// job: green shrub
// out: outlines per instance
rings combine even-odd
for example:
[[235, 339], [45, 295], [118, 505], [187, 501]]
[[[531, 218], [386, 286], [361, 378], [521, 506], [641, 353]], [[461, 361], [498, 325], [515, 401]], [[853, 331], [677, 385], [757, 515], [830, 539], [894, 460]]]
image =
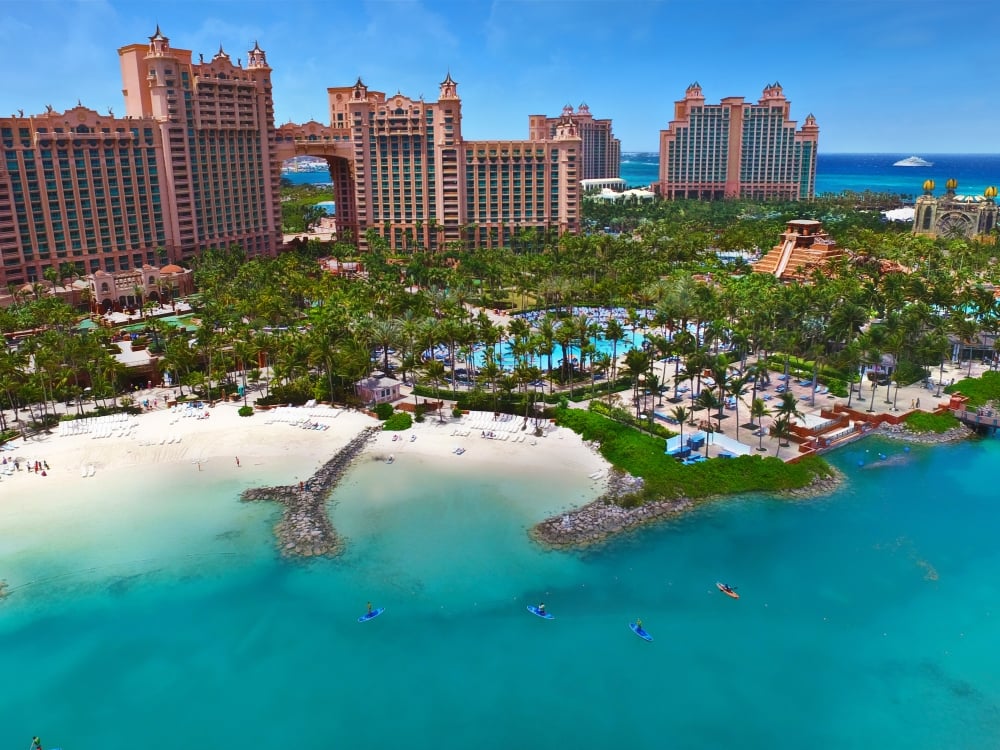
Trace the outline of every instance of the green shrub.
[[460, 418], [463, 414], [463, 410], [456, 405], [452, 410], [452, 416], [456, 418]]
[[270, 389], [270, 393], [265, 397], [257, 399], [257, 402], [263, 405], [280, 405], [285, 404], [302, 405], [313, 397], [311, 384], [307, 381], [300, 380], [291, 384], [274, 386]]
[[833, 378], [828, 381], [827, 385], [831, 394], [836, 397], [847, 397], [849, 396], [847, 385], [843, 380]]
[[380, 403], [375, 406], [374, 411], [379, 420], [385, 421], [391, 417], [394, 410], [391, 403]]
[[382, 428], [387, 431], [400, 431], [408, 429], [412, 426], [412, 416], [407, 412], [400, 411], [394, 413], [385, 420]]
[[895, 380], [901, 385], [906, 386], [926, 379], [929, 375], [926, 369], [913, 363], [905, 361], [901, 361], [898, 365], [894, 374]]
[[983, 406], [992, 401], [1000, 401], [1000, 372], [984, 372], [980, 378], [965, 378], [944, 389], [947, 394], [958, 392], [968, 397], [968, 406], [973, 407]]
[[254, 413], [254, 408], [250, 406], [241, 406], [238, 411], [239, 416], [244, 417], [251, 417]]

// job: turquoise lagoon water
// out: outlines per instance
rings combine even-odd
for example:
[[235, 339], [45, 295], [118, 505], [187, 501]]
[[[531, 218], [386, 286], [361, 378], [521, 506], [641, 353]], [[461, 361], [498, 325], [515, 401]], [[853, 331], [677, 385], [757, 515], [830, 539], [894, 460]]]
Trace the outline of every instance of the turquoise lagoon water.
[[[160, 506], [119, 543], [121, 520], [108, 529], [80, 527], [100, 548], [63, 550], [33, 537], [3, 555], [4, 572], [16, 593], [0, 605], [0, 747], [25, 747], [34, 734], [61, 748], [312, 747], [510, 748], [528, 741], [558, 747], [604, 748], [617, 744], [689, 748], [994, 748], [1000, 735], [1000, 658], [997, 654], [997, 498], [991, 488], [1000, 451], [996, 439], [928, 450], [869, 439], [832, 456], [849, 480], [835, 495], [805, 502], [749, 497], [708, 505], [682, 519], [657, 525], [587, 552], [543, 552], [526, 538], [529, 524], [587, 495], [586, 478], [487, 476], [461, 469], [460, 457], [439, 466], [360, 462], [337, 492], [330, 513], [349, 543], [341, 559], [297, 564], [277, 559], [269, 535], [274, 509], [235, 503], [236, 485], [219, 472], [143, 489], [142, 503]], [[355, 622], [368, 599], [387, 608], [384, 616], [363, 625]], [[734, 602], [713, 588], [720, 578], [738, 586], [743, 598]], [[626, 629], [639, 616], [656, 641], [644, 643]], [[524, 610], [541, 599], [557, 619], [543, 622]]]

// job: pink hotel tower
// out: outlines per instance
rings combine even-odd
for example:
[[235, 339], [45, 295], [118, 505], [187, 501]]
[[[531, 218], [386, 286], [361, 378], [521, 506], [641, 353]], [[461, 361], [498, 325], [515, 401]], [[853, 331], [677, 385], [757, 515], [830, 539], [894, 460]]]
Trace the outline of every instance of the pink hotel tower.
[[246, 67], [235, 65], [221, 48], [210, 62], [192, 63], [192, 52], [173, 48], [158, 28], [148, 42], [119, 49], [126, 115], [118, 118], [79, 106], [61, 113], [52, 110], [37, 116], [0, 118], [0, 285], [21, 284], [40, 280], [46, 268], [72, 266], [80, 276], [100, 271], [111, 273], [188, 260], [203, 249], [239, 243], [251, 255], [274, 254], [281, 241], [279, 199], [280, 163], [275, 156], [270, 70], [264, 52], [255, 46], [248, 54]]
[[434, 250], [454, 241], [473, 247], [506, 245], [527, 230], [536, 236], [578, 231], [580, 218], [581, 140], [574, 117], [562, 117], [547, 136], [528, 140], [466, 141], [462, 134], [462, 103], [450, 73], [439, 85], [438, 101], [415, 100], [399, 93], [390, 96], [368, 88], [359, 77], [353, 86], [328, 88], [330, 123], [283, 124], [276, 132], [278, 153], [282, 160], [303, 154], [327, 159], [336, 195], [338, 227], [351, 232], [363, 248], [378, 235], [393, 250], [407, 250], [418, 246]]
[[526, 140], [467, 141], [463, 138], [461, 100], [450, 74], [441, 83], [436, 103], [369, 90], [360, 79], [352, 86], [328, 89], [330, 124], [274, 125], [271, 72], [264, 52], [257, 45], [235, 64], [221, 48], [209, 61], [192, 62], [192, 51], [172, 48], [158, 27], [147, 43], [119, 48], [126, 116], [105, 115], [79, 105], [64, 112], [0, 118], [0, 288], [40, 281], [47, 269], [74, 269], [76, 274], [142, 274], [144, 284], [158, 265], [184, 263], [207, 248], [240, 244], [250, 256], [274, 254], [282, 243], [279, 188], [282, 160], [301, 154], [327, 159], [336, 195], [339, 228], [355, 237], [362, 249], [377, 234], [394, 249], [438, 248], [451, 241], [474, 247], [502, 245], [526, 231], [536, 236], [577, 231], [580, 219], [581, 139], [574, 116], [559, 117], [549, 132]]
[[757, 104], [745, 102], [742, 97], [726, 97], [718, 105], [706, 104], [700, 85], [695, 83], [687, 88], [684, 99], [676, 101], [674, 118], [666, 130], [660, 131], [660, 160], [659, 193], [666, 198], [720, 199], [733, 198], [802, 200], [814, 198], [816, 155], [819, 129], [812, 114], [808, 115], [801, 129], [796, 130], [796, 122], [790, 119], [790, 104], [777, 83], [766, 86]]

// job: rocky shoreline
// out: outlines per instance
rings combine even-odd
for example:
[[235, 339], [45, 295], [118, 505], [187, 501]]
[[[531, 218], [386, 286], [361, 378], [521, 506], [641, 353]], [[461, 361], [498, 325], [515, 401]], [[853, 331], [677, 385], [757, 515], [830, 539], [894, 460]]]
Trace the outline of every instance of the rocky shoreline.
[[353, 439], [324, 464], [307, 480], [297, 485], [289, 485], [246, 489], [241, 495], [241, 500], [246, 502], [275, 501], [285, 506], [283, 516], [275, 527], [275, 532], [282, 555], [292, 557], [335, 556], [342, 551], [343, 545], [326, 512], [326, 501], [330, 493], [368, 443], [381, 431], [381, 426], [373, 426], [366, 429]]
[[[688, 497], [646, 502], [630, 507], [624, 507], [629, 496], [639, 493], [643, 481], [615, 469], [610, 476], [608, 489], [600, 498], [577, 509], [542, 521], [530, 530], [529, 535], [537, 542], [549, 548], [580, 548], [600, 543], [612, 536], [670, 516], [682, 514], [694, 507], [696, 502]], [[835, 470], [832, 475], [817, 478], [806, 487], [780, 493], [785, 497], [804, 498], [830, 494], [845, 480], [842, 474]], [[702, 502], [724, 496], [711, 496], [698, 500]]]
[[896, 425], [883, 425], [873, 433], [884, 437], [913, 443], [928, 444], [944, 444], [962, 441], [975, 436], [975, 430], [968, 426], [961, 424], [942, 433], [928, 432], [914, 432], [902, 424]]

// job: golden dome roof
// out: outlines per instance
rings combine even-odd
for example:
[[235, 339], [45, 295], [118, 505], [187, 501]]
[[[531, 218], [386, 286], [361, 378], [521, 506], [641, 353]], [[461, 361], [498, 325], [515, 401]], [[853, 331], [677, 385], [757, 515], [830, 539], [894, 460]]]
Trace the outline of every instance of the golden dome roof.
[[988, 186], [984, 191], [984, 196], [989, 199], [992, 199], [996, 197], [998, 193], [997, 186]]
[[935, 188], [935, 182], [931, 179], [926, 179], [923, 184], [923, 190], [928, 193], [931, 193]]
[[954, 191], [957, 187], [958, 183], [956, 179], [951, 178], [946, 181], [946, 188], [951, 191]]

